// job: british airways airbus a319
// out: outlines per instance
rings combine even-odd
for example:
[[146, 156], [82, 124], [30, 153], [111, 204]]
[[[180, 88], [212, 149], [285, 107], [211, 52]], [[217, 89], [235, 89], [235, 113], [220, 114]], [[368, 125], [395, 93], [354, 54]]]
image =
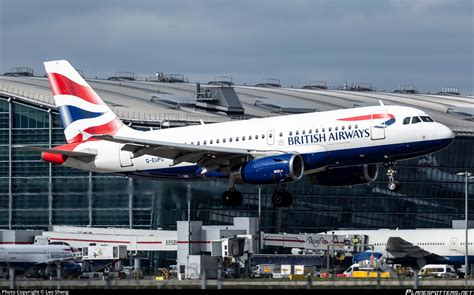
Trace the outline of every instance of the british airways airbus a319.
[[66, 138], [67, 144], [50, 149], [27, 146], [21, 148], [41, 152], [44, 161], [88, 171], [119, 174], [131, 177], [146, 177], [156, 179], [229, 179], [231, 188], [221, 195], [225, 206], [239, 206], [243, 200], [242, 194], [235, 189], [235, 184], [276, 185], [272, 200], [275, 207], [289, 207], [292, 202], [292, 195], [284, 189], [284, 184], [299, 180], [306, 174], [314, 185], [339, 186], [362, 184], [375, 181], [380, 163], [386, 168], [389, 190], [396, 191], [401, 186], [395, 179], [395, 165], [397, 161], [421, 156], [441, 150], [452, 142], [454, 134], [448, 127], [434, 121], [423, 111], [409, 107], [384, 105], [292, 115], [147, 131], [134, 130], [123, 124], [98, 95], [66, 60], [44, 62]]

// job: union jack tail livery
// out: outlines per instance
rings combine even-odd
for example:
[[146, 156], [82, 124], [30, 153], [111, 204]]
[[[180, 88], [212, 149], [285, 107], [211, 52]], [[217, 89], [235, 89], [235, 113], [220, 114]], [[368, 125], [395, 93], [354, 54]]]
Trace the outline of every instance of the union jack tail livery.
[[82, 132], [94, 135], [101, 134], [115, 135], [124, 125], [104, 102], [82, 77], [71, 65], [68, 61], [64, 60], [44, 62], [54, 97], [55, 103], [59, 112], [66, 139], [68, 143], [78, 143], [84, 140]]

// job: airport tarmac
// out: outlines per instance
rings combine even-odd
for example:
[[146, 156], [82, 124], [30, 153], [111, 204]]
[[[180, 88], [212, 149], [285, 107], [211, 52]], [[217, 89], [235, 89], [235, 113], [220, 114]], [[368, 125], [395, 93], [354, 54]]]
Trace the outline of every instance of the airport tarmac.
[[[203, 286], [203, 280], [170, 280], [158, 281], [151, 279], [144, 279], [140, 280], [112, 280], [109, 282], [102, 280], [63, 280], [58, 283], [56, 280], [20, 280], [16, 281], [16, 288], [32, 289], [33, 288], [48, 289], [52, 288], [57, 289], [58, 287], [66, 289], [87, 288], [135, 288], [178, 289], [186, 289], [190, 288], [201, 289]], [[266, 280], [260, 279], [226, 279], [221, 282], [221, 288], [226, 289], [238, 288], [259, 289], [291, 289], [296, 288], [300, 289], [311, 288], [377, 288], [378, 284], [377, 279], [369, 280], [343, 279], [320, 279], [312, 281], [311, 284], [306, 280], [284, 280], [270, 279]], [[419, 288], [462, 289], [474, 289], [474, 279], [465, 280], [461, 279], [419, 279], [418, 284]], [[414, 288], [414, 279], [382, 279], [379, 283], [379, 288], [385, 289], [386, 288]], [[218, 288], [218, 280], [206, 280], [206, 288], [213, 289]], [[10, 288], [10, 281], [6, 280], [0, 280], [0, 288]]]

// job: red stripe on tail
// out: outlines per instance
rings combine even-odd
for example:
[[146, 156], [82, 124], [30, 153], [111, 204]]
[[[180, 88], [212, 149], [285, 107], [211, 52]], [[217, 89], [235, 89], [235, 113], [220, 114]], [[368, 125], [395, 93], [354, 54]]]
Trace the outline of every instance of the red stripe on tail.
[[85, 86], [79, 84], [60, 74], [56, 73], [49, 73], [48, 76], [53, 94], [54, 95], [72, 95], [94, 104], [103, 105], [105, 104], [100, 97], [96, 94], [92, 88]]

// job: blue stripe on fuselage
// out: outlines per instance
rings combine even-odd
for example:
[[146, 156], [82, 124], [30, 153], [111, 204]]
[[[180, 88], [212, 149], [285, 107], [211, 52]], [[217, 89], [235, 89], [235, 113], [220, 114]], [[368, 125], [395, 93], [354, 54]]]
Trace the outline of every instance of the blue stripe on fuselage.
[[[302, 154], [305, 170], [311, 170], [327, 166], [336, 166], [359, 165], [373, 163], [381, 163], [387, 161], [386, 155], [392, 160], [399, 160], [416, 157], [437, 151], [446, 147], [451, 143], [453, 138], [445, 139], [404, 143], [347, 149], [324, 152]], [[201, 174], [202, 168], [197, 165], [191, 165], [187, 166], [175, 167], [121, 173], [133, 177], [157, 178], [172, 179], [191, 179], [214, 178], [226, 178], [227, 176], [216, 171], [207, 172], [203, 175]], [[359, 156], [364, 154], [364, 157]]]

